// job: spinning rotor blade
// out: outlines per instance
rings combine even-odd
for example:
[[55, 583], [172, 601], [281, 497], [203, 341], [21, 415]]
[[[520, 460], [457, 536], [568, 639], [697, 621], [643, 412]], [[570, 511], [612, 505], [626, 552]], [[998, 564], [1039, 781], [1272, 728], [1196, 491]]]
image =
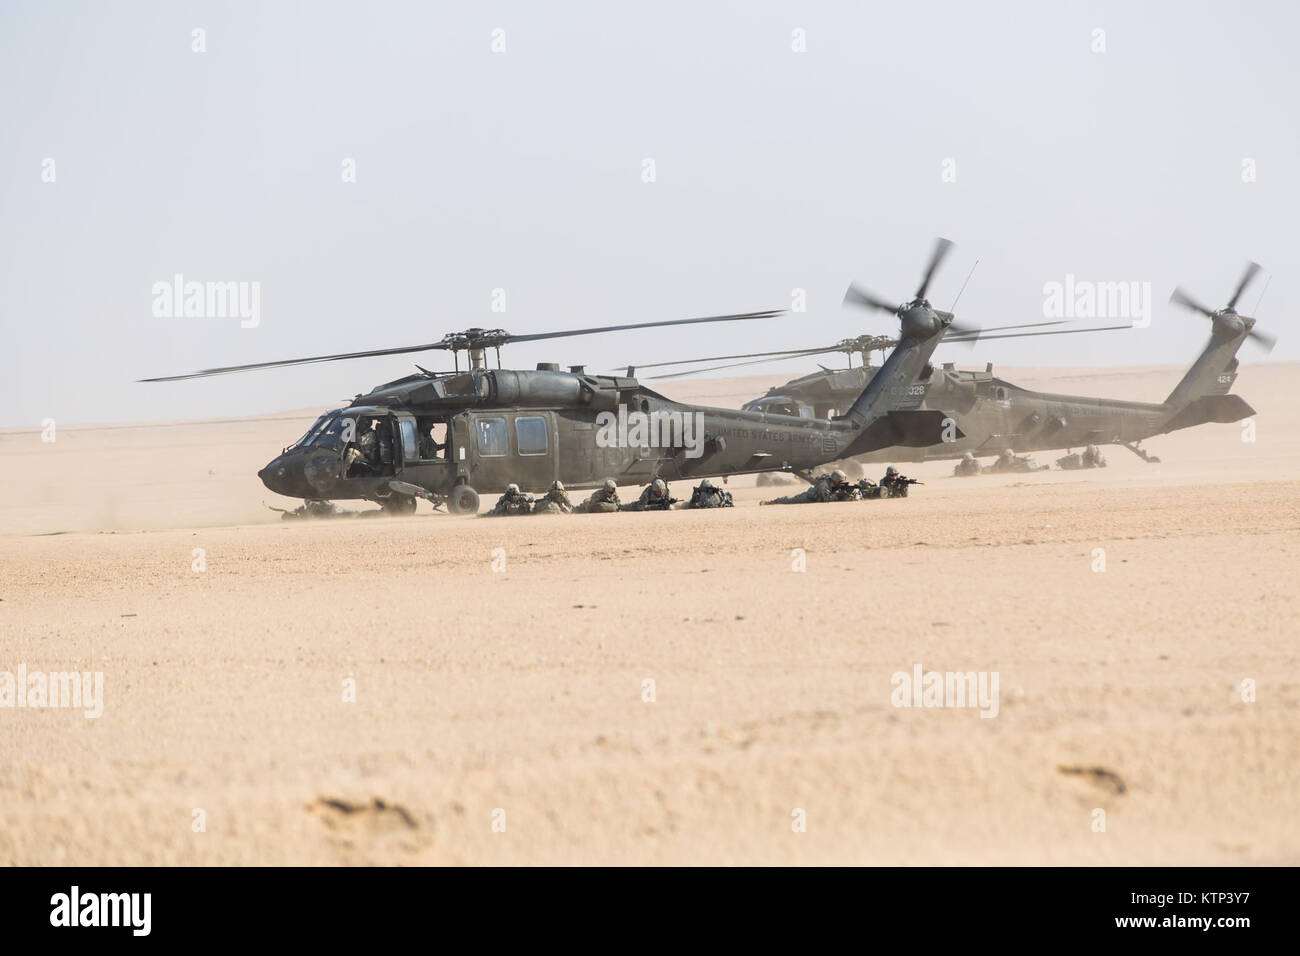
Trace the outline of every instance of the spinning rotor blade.
[[809, 351], [776, 358], [767, 358], [727, 364], [700, 369], [692, 369], [650, 377], [646, 380], [658, 380], [676, 378], [700, 374], [712, 371], [751, 365], [764, 364], [768, 362], [782, 361], [790, 359], [808, 357], [812, 355], [830, 353], [841, 351], [838, 346], [830, 348]]
[[770, 357], [795, 357], [808, 354], [820, 354], [828, 350], [824, 348], [817, 348], [813, 349], [785, 350], [769, 352], [740, 354], [724, 356], [705, 357], [685, 360], [668, 361], [636, 365], [637, 369], [646, 369], [706, 362], [720, 362], [743, 359]]
[[1244, 290], [1261, 268], [1256, 262], [1249, 262], [1243, 275], [1233, 295], [1227, 304], [1227, 308], [1235, 310], [1236, 304]]
[[[978, 329], [975, 334], [982, 335], [987, 332], [1029, 328], [1034, 328], [1067, 324], [1069, 320], [1054, 320], [1044, 322], [1021, 324], [1016, 324], [997, 327], [987, 327]], [[945, 340], [956, 340], [960, 335], [970, 334], [963, 332], [959, 333], [951, 331], [952, 327], [950, 325], [950, 331]]]
[[770, 310], [761, 312], [627, 324], [563, 331], [515, 335], [498, 330], [474, 329], [464, 333], [449, 334], [438, 342], [414, 346], [354, 352], [206, 369], [186, 374], [143, 379], [142, 382], [177, 381], [245, 371], [362, 358], [402, 354], [430, 350], [449, 350], [456, 351], [495, 347], [512, 342], [531, 341], [642, 328], [713, 322], [740, 321], [772, 317], [783, 314], [784, 310]]
[[1276, 337], [1260, 331], [1256, 329], [1252, 329], [1247, 336], [1255, 340], [1268, 351], [1272, 350], [1276, 343]]
[[886, 312], [890, 314], [897, 314], [900, 307], [897, 303], [891, 304], [869, 292], [855, 283], [851, 283], [846, 292], [843, 302], [847, 304], [853, 304]]
[[367, 357], [401, 354], [442, 348], [441, 342], [416, 346], [404, 347], [284, 360], [202, 370], [192, 373], [177, 375], [142, 379], [141, 382], [159, 382], [185, 380], [243, 371], [343, 360]]
[[[1009, 338], [1069, 334], [1124, 329], [1132, 329], [1132, 325], [1119, 325], [1106, 327], [1093, 327], [1072, 329], [1013, 333], [996, 335], [982, 336], [978, 341]], [[951, 344], [975, 344], [970, 340], [960, 338], [955, 340]], [[947, 337], [939, 345], [950, 344]]]
[[742, 321], [774, 317], [783, 314], [786, 310], [768, 310], [768, 311], [674, 320], [669, 320], [607, 326], [574, 330], [518, 335], [506, 335], [501, 344], [576, 336], [598, 333], [644, 328], [716, 322]]
[[940, 237], [936, 241], [930, 262], [924, 274], [921, 284], [916, 293], [915, 298], [924, 298], [930, 282], [936, 270], [951, 249], [953, 244], [950, 240]]
[[1176, 287], [1170, 298], [1171, 302], [1201, 313], [1208, 317], [1213, 317], [1215, 313], [1193, 298], [1180, 287]]

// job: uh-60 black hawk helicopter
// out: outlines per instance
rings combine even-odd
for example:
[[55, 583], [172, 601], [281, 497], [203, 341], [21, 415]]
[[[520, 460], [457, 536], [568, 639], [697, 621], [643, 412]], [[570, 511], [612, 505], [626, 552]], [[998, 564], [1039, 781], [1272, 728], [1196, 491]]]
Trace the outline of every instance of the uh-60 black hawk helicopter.
[[[1209, 310], [1178, 288], [1170, 300], [1212, 319], [1210, 342], [1162, 404], [1066, 395], [1026, 390], [993, 375], [991, 362], [983, 371], [957, 370], [951, 362], [937, 369], [927, 364], [915, 380], [891, 392], [890, 410], [942, 409], [951, 413], [964, 436], [923, 447], [889, 448], [854, 457], [855, 462], [925, 461], [998, 454], [1008, 450], [1027, 452], [1118, 443], [1152, 464], [1160, 460], [1139, 447], [1143, 439], [1205, 423], [1232, 423], [1256, 414], [1240, 396], [1228, 394], [1238, 374], [1237, 350], [1249, 338], [1271, 349], [1274, 339], [1255, 328], [1255, 319], [1238, 314], [1235, 306], [1260, 267], [1250, 262], [1226, 307]], [[833, 416], [881, 371], [870, 363], [870, 353], [895, 346], [897, 339], [888, 336], [866, 335], [825, 347], [642, 365], [642, 369], [707, 361], [749, 360], [692, 372], [676, 372], [656, 378], [673, 378], [705, 371], [840, 352], [850, 355], [850, 368], [840, 370], [825, 368], [770, 389], [768, 393], [741, 406], [746, 410], [824, 418]], [[990, 334], [1003, 326], [944, 337], [943, 344], [972, 343], [991, 339], [1129, 329], [1131, 325]], [[844, 299], [847, 304], [892, 311], [894, 307], [853, 285]], [[861, 354], [863, 365], [852, 367], [852, 354]], [[1034, 324], [1045, 326], [1065, 324], [1053, 321]]]
[[[915, 379], [952, 323], [952, 314], [933, 310], [923, 294], [946, 247], [937, 247], [915, 299], [894, 311], [901, 325], [897, 343], [883, 365], [839, 417], [824, 418], [705, 407], [673, 402], [637, 381], [634, 376], [594, 375], [575, 365], [566, 372], [545, 362], [535, 370], [502, 370], [499, 347], [511, 343], [661, 326], [753, 320], [782, 314], [773, 311], [517, 335], [500, 330], [471, 329], [429, 344], [232, 366], [143, 381], [173, 381], [241, 371], [432, 350], [453, 351], [455, 372], [423, 370], [357, 396], [349, 406], [323, 413], [305, 434], [257, 473], [271, 491], [310, 503], [334, 499], [369, 499], [394, 514], [412, 513], [420, 496], [457, 514], [477, 512], [480, 492], [502, 492], [510, 482], [525, 488], [544, 488], [557, 479], [574, 489], [595, 487], [610, 477], [621, 483], [726, 476], [777, 470], [791, 471], [810, 481], [813, 467], [892, 446], [928, 446], [939, 440], [947, 417], [943, 411], [898, 408], [890, 391]], [[486, 350], [497, 350], [497, 369], [486, 368]], [[368, 431], [376, 434], [369, 444], [379, 455], [361, 453]], [[459, 352], [468, 353], [468, 369], [460, 371]]]

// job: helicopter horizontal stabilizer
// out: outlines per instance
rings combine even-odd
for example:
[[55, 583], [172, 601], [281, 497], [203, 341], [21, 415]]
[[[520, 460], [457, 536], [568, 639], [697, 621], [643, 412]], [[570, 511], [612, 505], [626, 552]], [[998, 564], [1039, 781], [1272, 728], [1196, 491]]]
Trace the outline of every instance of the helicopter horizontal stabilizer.
[[1233, 423], [1252, 416], [1256, 414], [1255, 410], [1240, 396], [1233, 394], [1225, 395], [1205, 395], [1193, 400], [1164, 425], [1160, 432], [1165, 433], [1206, 423]]

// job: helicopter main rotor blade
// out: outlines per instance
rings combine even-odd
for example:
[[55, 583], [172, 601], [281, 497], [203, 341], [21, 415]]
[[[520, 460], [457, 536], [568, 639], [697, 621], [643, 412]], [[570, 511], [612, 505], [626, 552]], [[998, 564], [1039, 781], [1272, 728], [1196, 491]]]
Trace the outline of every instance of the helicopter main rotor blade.
[[772, 317], [782, 314], [785, 310], [771, 310], [762, 312], [627, 324], [555, 332], [515, 335], [495, 330], [491, 331], [478, 329], [465, 333], [449, 334], [438, 342], [414, 346], [362, 351], [206, 369], [181, 375], [157, 377], [138, 380], [142, 382], [177, 381], [245, 371], [372, 357], [402, 354], [430, 350], [451, 350], [456, 351], [495, 347], [511, 342], [529, 341], [640, 328], [726, 321], [738, 321]]
[[954, 322], [950, 323], [947, 331], [953, 335], [959, 340], [967, 340], [972, 342], [976, 340], [980, 337], [983, 330], [977, 326], [965, 326]]
[[940, 237], [936, 241], [929, 264], [925, 272], [921, 283], [916, 293], [915, 298], [921, 299], [925, 298], [926, 292], [933, 276], [938, 267], [951, 249], [953, 244], [950, 240]]
[[673, 320], [668, 320], [597, 327], [573, 330], [517, 335], [506, 335], [501, 344], [576, 336], [614, 331], [703, 323], [741, 321], [769, 318], [781, 315], [786, 310], [769, 310], [757, 312]]
[[668, 361], [636, 365], [637, 369], [646, 369], [706, 362], [720, 362], [743, 359], [770, 357], [794, 357], [807, 354], [820, 354], [829, 348], [783, 350], [770, 352], [750, 353], [723, 356], [705, 357], [685, 360]]
[[1176, 287], [1170, 298], [1171, 302], [1201, 313], [1212, 318], [1215, 313], [1193, 298], [1180, 287]]
[[661, 380], [696, 375], [717, 370], [746, 366], [806, 357], [816, 354], [821, 354], [841, 351], [839, 346], [802, 353], [787, 355], [782, 358], [766, 358], [742, 362], [732, 363], [700, 369], [691, 369], [683, 371], [650, 377], [646, 380]]
[[192, 373], [142, 379], [138, 382], [160, 382], [185, 380], [244, 371], [344, 360], [368, 357], [402, 354], [447, 347], [440, 343], [433, 343], [423, 345], [310, 357], [200, 370]]
[[[1132, 329], [1133, 325], [1119, 325], [1104, 327], [1094, 327], [1046, 331], [1011, 333], [979, 337], [978, 341], [1008, 338], [1071, 334], [1089, 332], [1125, 329]], [[946, 338], [939, 344], [974, 344], [969, 340], [957, 338], [951, 342]]]
[[1236, 304], [1244, 290], [1261, 268], [1258, 263], [1250, 261], [1233, 295], [1227, 305], [1228, 309], [1235, 309]]
[[[977, 330], [977, 334], [982, 335], [987, 332], [1061, 325], [1068, 324], [1069, 320], [1054, 320], [1044, 322], [1008, 325], [996, 327], [984, 327]], [[949, 340], [955, 340], [958, 336], [970, 333], [956, 333], [951, 331], [947, 338]]]
[[853, 304], [886, 312], [893, 315], [898, 313], [900, 306], [896, 303], [890, 303], [883, 299], [876, 296], [855, 283], [851, 283], [844, 296], [843, 304]]

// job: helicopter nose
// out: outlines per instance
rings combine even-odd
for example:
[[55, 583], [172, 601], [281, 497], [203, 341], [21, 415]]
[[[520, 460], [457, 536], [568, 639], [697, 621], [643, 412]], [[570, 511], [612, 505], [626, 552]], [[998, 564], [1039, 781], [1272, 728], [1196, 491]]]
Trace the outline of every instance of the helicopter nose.
[[286, 494], [286, 488], [288, 484], [288, 472], [283, 455], [273, 460], [257, 473], [259, 478], [268, 489], [279, 494]]

